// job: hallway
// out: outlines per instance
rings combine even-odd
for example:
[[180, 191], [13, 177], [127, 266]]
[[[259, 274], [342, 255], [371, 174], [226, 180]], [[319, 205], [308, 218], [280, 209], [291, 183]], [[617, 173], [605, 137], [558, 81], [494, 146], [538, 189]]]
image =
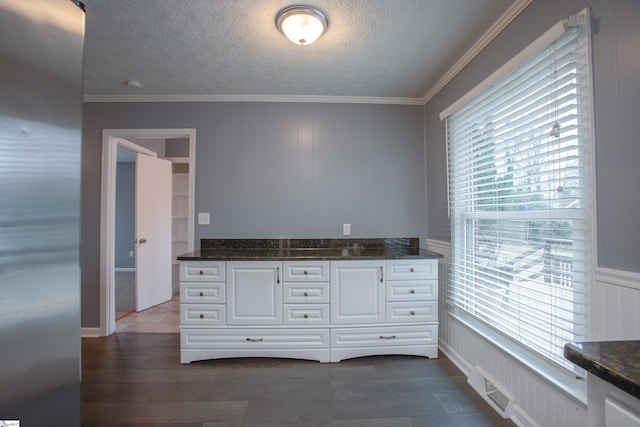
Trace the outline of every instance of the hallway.
[[127, 315], [116, 322], [116, 333], [178, 333], [180, 321], [179, 316], [179, 295], [175, 293], [171, 301], [158, 305], [137, 313], [135, 311]]

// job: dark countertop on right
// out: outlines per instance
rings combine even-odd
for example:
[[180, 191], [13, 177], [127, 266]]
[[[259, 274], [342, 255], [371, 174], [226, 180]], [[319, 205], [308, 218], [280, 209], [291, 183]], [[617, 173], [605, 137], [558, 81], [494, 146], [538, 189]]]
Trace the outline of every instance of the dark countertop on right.
[[639, 399], [640, 399], [640, 340], [624, 341], [581, 342], [566, 344], [564, 348], [564, 357], [587, 371]]

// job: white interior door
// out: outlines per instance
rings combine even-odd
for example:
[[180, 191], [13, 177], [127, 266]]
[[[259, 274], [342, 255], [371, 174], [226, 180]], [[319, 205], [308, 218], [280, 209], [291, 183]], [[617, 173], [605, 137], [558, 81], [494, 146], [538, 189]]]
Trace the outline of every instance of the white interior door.
[[135, 205], [136, 255], [136, 311], [141, 311], [170, 300], [172, 295], [171, 246], [172, 236], [171, 224], [172, 162], [138, 153], [136, 157], [136, 200]]

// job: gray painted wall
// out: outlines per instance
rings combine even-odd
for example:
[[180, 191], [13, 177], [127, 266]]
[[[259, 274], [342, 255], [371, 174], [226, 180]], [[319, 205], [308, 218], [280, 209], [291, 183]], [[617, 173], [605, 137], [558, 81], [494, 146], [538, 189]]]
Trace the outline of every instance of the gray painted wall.
[[85, 103], [83, 134], [82, 325], [96, 328], [99, 324], [99, 264], [101, 137], [103, 128], [196, 128], [196, 178], [195, 201], [196, 212], [211, 212], [212, 225], [195, 227], [196, 246], [203, 237], [243, 238], [342, 237], [342, 223], [351, 223], [353, 237], [418, 237], [423, 241], [426, 236], [423, 116], [423, 107], [417, 106], [340, 104], [271, 103]]
[[171, 138], [166, 140], [165, 151], [165, 157], [169, 158], [172, 157], [189, 157], [189, 138]]
[[115, 229], [115, 268], [135, 268], [135, 258], [129, 256], [129, 251], [135, 251], [135, 246], [133, 242], [135, 235], [135, 168], [136, 164], [133, 162], [118, 162], [116, 173], [116, 196]]
[[640, 254], [636, 246], [640, 239], [640, 228], [637, 217], [640, 210], [640, 196], [638, 188], [640, 181], [640, 144], [638, 140], [638, 106], [640, 99], [640, 2], [636, 0], [536, 0], [433, 99], [425, 107], [425, 126], [428, 208], [428, 238], [448, 241], [450, 237], [446, 203], [446, 173], [445, 126], [438, 116], [440, 112], [481, 81], [560, 19], [579, 12], [585, 7], [591, 7], [593, 26], [594, 91], [595, 101], [597, 215], [598, 266], [640, 273]]
[[166, 139], [162, 138], [130, 138], [129, 140], [134, 143], [150, 150], [156, 153], [158, 158], [165, 158], [166, 143]]

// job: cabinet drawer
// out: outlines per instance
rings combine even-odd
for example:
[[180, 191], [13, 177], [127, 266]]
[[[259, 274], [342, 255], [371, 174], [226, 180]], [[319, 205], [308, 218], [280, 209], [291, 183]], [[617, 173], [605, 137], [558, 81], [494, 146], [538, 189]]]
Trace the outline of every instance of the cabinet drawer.
[[181, 304], [180, 309], [180, 320], [181, 326], [186, 325], [224, 325], [226, 318], [225, 306], [220, 304], [216, 305], [210, 304]]
[[181, 348], [187, 349], [191, 348], [200, 349], [210, 348], [217, 349], [245, 349], [274, 348], [289, 349], [312, 348], [328, 348], [329, 334], [329, 329], [227, 329], [181, 329]]
[[208, 303], [225, 304], [225, 283], [187, 283], [180, 283], [180, 303]]
[[297, 261], [283, 262], [283, 281], [329, 281], [330, 270], [328, 261], [313, 261], [309, 262]]
[[180, 281], [200, 281], [221, 282], [225, 282], [225, 262], [221, 261], [204, 261], [184, 262], [184, 261], [180, 263]]
[[285, 304], [283, 307], [283, 323], [291, 325], [306, 325], [310, 324], [315, 325], [329, 325], [329, 304]]
[[438, 279], [438, 267], [437, 260], [427, 260], [422, 259], [418, 260], [395, 260], [386, 262], [386, 280], [406, 280], [429, 279]]
[[434, 279], [427, 279], [429, 280], [411, 281], [387, 281], [386, 286], [386, 302], [404, 301], [438, 300], [438, 281]]
[[438, 305], [437, 301], [422, 301], [420, 302], [403, 302], [387, 303], [386, 310], [386, 322], [438, 322]]
[[331, 329], [331, 347], [343, 348], [348, 347], [389, 347], [407, 345], [437, 344], [437, 325], [421, 325], [419, 326], [388, 327], [384, 326], [376, 328], [349, 328]]
[[329, 303], [329, 282], [309, 283], [305, 283], [285, 282], [283, 285], [283, 302], [288, 303]]

